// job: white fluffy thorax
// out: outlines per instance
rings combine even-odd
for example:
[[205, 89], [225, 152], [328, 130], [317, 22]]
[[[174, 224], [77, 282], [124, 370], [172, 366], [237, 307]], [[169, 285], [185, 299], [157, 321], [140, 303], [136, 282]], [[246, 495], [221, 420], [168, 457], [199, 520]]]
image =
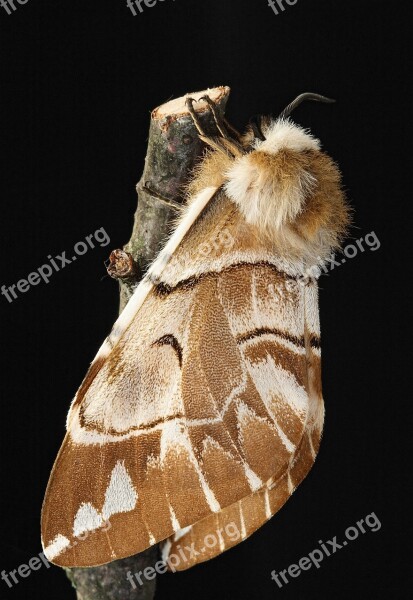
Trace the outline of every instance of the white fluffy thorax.
[[271, 123], [264, 131], [265, 141], [255, 140], [252, 151], [236, 160], [227, 173], [226, 193], [237, 204], [248, 223], [258, 226], [263, 232], [279, 234], [282, 227], [291, 224], [303, 209], [306, 197], [311, 193], [317, 183], [313, 175], [303, 168], [299, 169], [290, 168], [282, 157], [282, 151], [298, 154], [308, 151], [318, 151], [321, 143], [302, 128], [287, 120], [278, 120]]
[[312, 136], [308, 131], [289, 120], [280, 120], [272, 121], [268, 127], [263, 130], [264, 135], [266, 139], [263, 141], [256, 139], [254, 143], [254, 149], [271, 154], [275, 154], [282, 149], [288, 149], [300, 152], [306, 150], [320, 150], [321, 145], [319, 140]]

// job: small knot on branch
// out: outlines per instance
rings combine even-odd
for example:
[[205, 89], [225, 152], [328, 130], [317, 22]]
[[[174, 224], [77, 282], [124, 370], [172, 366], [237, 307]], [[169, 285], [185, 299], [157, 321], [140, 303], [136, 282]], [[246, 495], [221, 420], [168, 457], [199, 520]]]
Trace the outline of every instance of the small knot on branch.
[[110, 277], [119, 280], [130, 280], [132, 279], [137, 281], [140, 277], [140, 270], [138, 264], [130, 253], [120, 249], [116, 249], [112, 251], [108, 260], [109, 264], [106, 265], [107, 271]]

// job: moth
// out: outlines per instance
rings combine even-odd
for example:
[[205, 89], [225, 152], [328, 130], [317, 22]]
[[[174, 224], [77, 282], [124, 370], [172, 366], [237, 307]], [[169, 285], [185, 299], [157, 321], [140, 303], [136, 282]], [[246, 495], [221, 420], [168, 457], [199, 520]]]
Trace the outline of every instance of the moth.
[[[275, 119], [260, 117], [241, 136], [225, 122], [207, 96], [205, 100], [215, 115], [217, 136], [206, 136], [190, 97], [186, 104], [208, 149], [189, 184], [187, 204], [168, 242], [148, 270], [93, 361], [71, 405], [67, 421], [67, 432], [50, 477], [42, 512], [42, 542], [47, 559], [63, 567], [90, 567], [131, 556], [161, 541], [165, 558], [185, 546], [194, 550], [176, 569], [184, 569], [213, 557], [250, 536], [281, 508], [313, 466], [319, 447], [324, 417], [321, 381], [319, 315], [317, 277], [311, 269], [323, 263], [339, 245], [349, 223], [349, 210], [341, 186], [341, 175], [335, 163], [321, 150], [320, 141], [290, 119], [291, 111], [305, 99], [328, 101], [320, 95], [302, 94]], [[204, 541], [210, 532], [219, 532], [218, 543], [206, 545]], [[229, 535], [229, 523], [239, 531], [239, 536]]]

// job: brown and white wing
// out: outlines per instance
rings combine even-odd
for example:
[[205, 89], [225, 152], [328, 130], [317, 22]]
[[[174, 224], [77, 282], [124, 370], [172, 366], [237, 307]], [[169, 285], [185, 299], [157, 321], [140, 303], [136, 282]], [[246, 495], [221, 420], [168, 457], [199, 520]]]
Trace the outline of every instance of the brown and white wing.
[[[316, 342], [306, 320], [308, 301], [299, 284], [287, 285], [288, 278], [269, 263], [240, 263], [178, 283], [174, 288], [160, 284], [151, 291], [108, 356], [93, 364], [73, 403], [68, 420], [68, 431], [50, 478], [42, 513], [42, 538], [47, 559], [62, 566], [94, 566], [138, 553], [157, 542], [174, 536], [188, 526], [208, 524], [221, 515], [224, 520], [237, 509], [244, 538], [279, 508], [277, 485], [285, 480], [286, 490], [283, 501], [291, 494], [294, 463], [302, 447], [310, 443], [307, 433], [312, 422], [320, 422], [309, 379], [308, 353], [316, 350]], [[262, 503], [264, 519], [256, 509]], [[316, 453], [312, 447], [311, 464]]]
[[[287, 295], [281, 278], [276, 284], [270, 283], [269, 289], [277, 290], [276, 306], [280, 308], [275, 316], [266, 314], [267, 321], [277, 330], [278, 320], [304, 308], [304, 337], [300, 340], [293, 335], [258, 328], [258, 335], [241, 335], [244, 356], [256, 387], [260, 390], [259, 379], [268, 381], [269, 396], [264, 392], [261, 396], [266, 402], [273, 422], [287, 432], [289, 441], [294, 440], [288, 468], [274, 475], [258, 490], [216, 513], [211, 515], [176, 533], [162, 543], [162, 556], [169, 569], [175, 571], [184, 570], [212, 558], [233, 547], [248, 537], [273, 516], [286, 502], [311, 469], [319, 449], [324, 421], [324, 407], [321, 385], [320, 338], [318, 303], [318, 290], [316, 282], [312, 281], [301, 287], [303, 305], [294, 294], [290, 295], [290, 300], [280, 307], [280, 296], [285, 300]], [[273, 364], [294, 376], [298, 386], [305, 388], [307, 395], [307, 413], [294, 408], [292, 421], [290, 409], [295, 394], [291, 388], [280, 394], [280, 385], [284, 377], [274, 372]], [[291, 435], [291, 425], [298, 413], [306, 422], [300, 442], [298, 442], [300, 426], [296, 431], [296, 435]], [[306, 374], [302, 371], [299, 356], [302, 352], [304, 340], [306, 363]], [[240, 306], [238, 301], [238, 309], [251, 310], [251, 305]], [[265, 274], [257, 271], [255, 280]], [[261, 293], [259, 298], [264, 302], [266, 295]], [[291, 292], [291, 283], [287, 283], [287, 288]], [[298, 368], [293, 368], [294, 362]]]

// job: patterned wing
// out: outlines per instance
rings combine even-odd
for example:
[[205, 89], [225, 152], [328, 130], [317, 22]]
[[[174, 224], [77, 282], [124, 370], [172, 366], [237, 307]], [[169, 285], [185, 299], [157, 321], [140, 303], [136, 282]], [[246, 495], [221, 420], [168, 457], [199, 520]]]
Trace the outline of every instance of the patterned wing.
[[[309, 363], [309, 354], [317, 354], [316, 297], [309, 301], [304, 289], [269, 263], [238, 264], [166, 287], [161, 284], [151, 292], [107, 358], [91, 367], [69, 415], [67, 434], [50, 478], [42, 513], [42, 534], [46, 557], [60, 566], [93, 566], [138, 553], [158, 541], [178, 537], [186, 526], [208, 524], [208, 519], [226, 518], [236, 506], [245, 537], [276, 510], [274, 482], [285, 481], [290, 495], [293, 464], [303, 443], [317, 445], [320, 426], [320, 395], [312, 382], [311, 371], [319, 369], [315, 360]], [[250, 503], [263, 502], [265, 518], [248, 516]]]
[[[216, 513], [211, 515], [176, 533], [162, 543], [163, 559], [171, 571], [184, 570], [210, 559], [236, 545], [251, 535], [277, 512], [286, 502], [311, 469], [319, 449], [324, 419], [324, 406], [322, 397], [319, 334], [318, 292], [316, 282], [309, 282], [302, 290], [304, 301], [304, 340], [307, 373], [305, 387], [308, 397], [308, 410], [303, 434], [290, 458], [288, 468], [278, 476], [271, 477], [262, 488]], [[256, 373], [255, 381], [259, 387], [257, 375], [262, 374], [261, 380], [269, 379], [270, 398], [266, 395], [274, 422], [280, 424], [284, 429], [288, 429], [289, 416], [287, 393], [285, 397], [284, 407], [278, 399], [274, 402], [281, 377], [273, 375], [273, 363], [284, 370], [292, 372], [293, 356], [299, 354], [302, 344], [287, 344], [287, 337], [274, 332], [270, 333], [266, 327], [258, 327], [259, 335], [241, 335], [242, 344], [247, 351], [243, 353], [251, 373]], [[283, 284], [278, 280], [277, 291], [282, 294]], [[276, 384], [271, 391], [271, 382]], [[287, 360], [286, 351], [291, 355]], [[295, 379], [299, 384], [302, 379]], [[284, 344], [284, 351], [280, 350]], [[287, 284], [289, 291], [291, 286]]]

